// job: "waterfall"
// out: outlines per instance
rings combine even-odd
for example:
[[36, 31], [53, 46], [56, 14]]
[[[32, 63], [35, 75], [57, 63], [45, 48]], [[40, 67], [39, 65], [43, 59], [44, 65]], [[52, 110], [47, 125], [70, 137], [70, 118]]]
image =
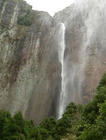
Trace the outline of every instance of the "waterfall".
[[[94, 84], [95, 88], [96, 86], [96, 82], [97, 80], [95, 74], [98, 70], [96, 69], [102, 69], [98, 66], [101, 66], [101, 61], [98, 57], [102, 56], [102, 53], [98, 51], [101, 49], [101, 45], [104, 51], [104, 46], [102, 41], [104, 37], [104, 29], [106, 29], [106, 26], [103, 24], [106, 22], [104, 18], [106, 12], [105, 11], [101, 0], [100, 1], [96, 0], [92, 1], [88, 0], [86, 2], [82, 0], [82, 2], [78, 1], [79, 2], [74, 5], [71, 15], [70, 14], [70, 8], [68, 12], [68, 9], [65, 11], [70, 15], [68, 20], [66, 15], [65, 20], [67, 21], [63, 21], [67, 24], [67, 32], [66, 36], [67, 40], [67, 53], [64, 60], [64, 53], [66, 45], [65, 44], [65, 27], [63, 23], [60, 24], [59, 33], [59, 38], [58, 38], [60, 43], [59, 46], [59, 59], [62, 67], [61, 76], [61, 89], [59, 101], [58, 115], [58, 119], [61, 118], [67, 105], [71, 102], [80, 103], [85, 103], [89, 101], [94, 93], [94, 89], [92, 85]], [[60, 22], [61, 20], [60, 15], [57, 15], [56, 19], [58, 20], [60, 17]], [[98, 62], [96, 62], [96, 59], [98, 59]], [[100, 36], [98, 34], [99, 32]], [[99, 65], [96, 64], [99, 63]], [[88, 89], [91, 88], [90, 90]]]
[[65, 26], [62, 22], [60, 25], [59, 39], [60, 37], [59, 41], [60, 39], [59, 46], [59, 60], [61, 64], [61, 90], [59, 100], [59, 104], [58, 115], [58, 119], [61, 118], [64, 111], [64, 102], [65, 88], [65, 79], [64, 64], [64, 59], [65, 45]]

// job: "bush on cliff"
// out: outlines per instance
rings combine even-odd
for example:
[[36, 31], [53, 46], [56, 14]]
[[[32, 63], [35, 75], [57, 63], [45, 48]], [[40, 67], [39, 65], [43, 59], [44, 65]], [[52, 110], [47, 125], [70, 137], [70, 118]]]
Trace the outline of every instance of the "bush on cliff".
[[26, 11], [28, 12], [26, 14], [19, 17], [18, 16], [18, 21], [16, 22], [20, 25], [29, 26], [31, 25], [33, 21], [33, 17], [30, 11]]

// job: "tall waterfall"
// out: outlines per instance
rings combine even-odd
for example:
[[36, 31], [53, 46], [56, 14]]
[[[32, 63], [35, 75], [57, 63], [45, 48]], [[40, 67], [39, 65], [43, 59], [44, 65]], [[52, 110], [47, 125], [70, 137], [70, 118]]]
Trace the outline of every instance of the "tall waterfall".
[[65, 74], [64, 69], [65, 71], [64, 66], [64, 59], [65, 45], [65, 26], [62, 22], [60, 25], [60, 29], [59, 36], [60, 40], [59, 38], [60, 41], [59, 44], [60, 42], [59, 47], [60, 47], [59, 50], [59, 58], [61, 65], [61, 89], [59, 101], [59, 106], [58, 115], [58, 119], [61, 118], [64, 111], [64, 102], [65, 88]]
[[[59, 59], [62, 66], [61, 79], [62, 77], [61, 84], [61, 91], [59, 101], [58, 119], [59, 117], [60, 119], [66, 107], [70, 102], [74, 102], [78, 104], [82, 103], [86, 104], [87, 103], [93, 98], [95, 91], [103, 72], [105, 71], [106, 67], [105, 63], [106, 59], [106, 35], [105, 37], [106, 31], [106, 23], [106, 10], [106, 1], [104, 0], [85, 0], [87, 1], [81, 0], [76, 0], [76, 3], [71, 7], [69, 7], [55, 15], [55, 19], [60, 22], [65, 22], [65, 25], [67, 25], [67, 29], [65, 32], [65, 27], [63, 23], [61, 23], [61, 25], [59, 29], [59, 40], [60, 44], [59, 45], [59, 53], [60, 59]], [[65, 60], [64, 57], [64, 52], [66, 49]]]

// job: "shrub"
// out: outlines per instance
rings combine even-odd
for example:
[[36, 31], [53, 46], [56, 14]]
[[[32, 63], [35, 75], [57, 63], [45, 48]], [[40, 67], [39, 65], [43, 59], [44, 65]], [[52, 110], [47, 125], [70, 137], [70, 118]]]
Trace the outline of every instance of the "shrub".
[[31, 25], [33, 21], [33, 17], [30, 11], [29, 10], [26, 14], [19, 17], [18, 16], [18, 21], [16, 22], [20, 25], [29, 26]]

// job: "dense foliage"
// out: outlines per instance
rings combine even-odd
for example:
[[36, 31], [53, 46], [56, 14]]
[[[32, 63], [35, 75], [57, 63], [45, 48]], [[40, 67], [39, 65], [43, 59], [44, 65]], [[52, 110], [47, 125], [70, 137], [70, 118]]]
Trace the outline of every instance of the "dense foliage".
[[96, 95], [92, 101], [88, 105], [84, 106], [80, 105], [76, 105], [72, 103], [66, 108], [66, 112], [64, 113], [62, 118], [58, 120], [56, 120], [53, 118], [47, 118], [40, 123], [39, 126], [35, 126], [32, 121], [28, 121], [24, 120], [21, 113], [20, 112], [12, 116], [9, 112], [1, 110], [0, 113], [0, 140], [59, 140], [64, 137], [64, 139], [67, 138], [67, 140], [106, 140], [106, 75], [105, 73], [97, 89], [97, 91]]
[[18, 19], [17, 23], [20, 25], [28, 26], [32, 25], [33, 19], [33, 18], [32, 14], [30, 10], [29, 10], [25, 13], [27, 14], [21, 15], [19, 16]]

